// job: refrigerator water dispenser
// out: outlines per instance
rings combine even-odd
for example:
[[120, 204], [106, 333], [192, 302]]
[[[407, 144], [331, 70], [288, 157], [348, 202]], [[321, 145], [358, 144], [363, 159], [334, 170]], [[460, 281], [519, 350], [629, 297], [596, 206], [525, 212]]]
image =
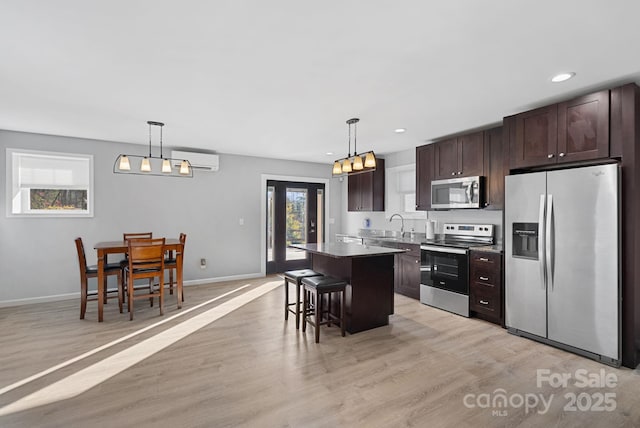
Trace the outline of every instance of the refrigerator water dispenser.
[[516, 257], [537, 260], [539, 256], [538, 251], [538, 223], [517, 223], [513, 222], [513, 233], [512, 231], [513, 238], [512, 255]]

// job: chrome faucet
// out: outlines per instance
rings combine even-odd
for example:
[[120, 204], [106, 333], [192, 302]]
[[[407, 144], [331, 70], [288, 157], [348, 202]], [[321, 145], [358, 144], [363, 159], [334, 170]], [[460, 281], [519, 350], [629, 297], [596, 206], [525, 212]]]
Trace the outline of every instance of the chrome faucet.
[[389, 219], [389, 222], [391, 222], [395, 216], [396, 216], [400, 217], [401, 221], [401, 228], [400, 230], [401, 234], [401, 238], [404, 238], [404, 221], [403, 217], [399, 214], [398, 213], [394, 213]]

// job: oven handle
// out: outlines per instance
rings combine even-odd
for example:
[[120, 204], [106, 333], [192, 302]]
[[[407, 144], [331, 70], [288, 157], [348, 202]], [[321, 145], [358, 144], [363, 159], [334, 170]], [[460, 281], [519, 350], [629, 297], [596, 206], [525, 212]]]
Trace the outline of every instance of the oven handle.
[[425, 245], [421, 245], [421, 250], [435, 252], [443, 253], [458, 254], [467, 254], [467, 250], [465, 249], [461, 249], [448, 247], [438, 246]]

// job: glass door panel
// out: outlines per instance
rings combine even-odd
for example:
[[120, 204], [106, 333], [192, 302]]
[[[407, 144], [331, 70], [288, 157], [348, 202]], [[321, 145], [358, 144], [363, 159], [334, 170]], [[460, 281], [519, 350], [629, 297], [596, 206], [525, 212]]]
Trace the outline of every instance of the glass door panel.
[[316, 195], [317, 203], [316, 216], [316, 220], [315, 224], [311, 223], [311, 226], [317, 229], [309, 231], [312, 233], [316, 232], [317, 237], [316, 242], [324, 242], [324, 189], [317, 189]]
[[274, 210], [275, 186], [268, 186], [267, 189], [267, 251], [267, 261], [270, 262], [274, 261], [274, 227], [275, 221], [274, 214]]
[[306, 259], [307, 253], [302, 250], [288, 247], [292, 244], [307, 244], [307, 231], [308, 191], [304, 188], [286, 188], [286, 260], [295, 260]]

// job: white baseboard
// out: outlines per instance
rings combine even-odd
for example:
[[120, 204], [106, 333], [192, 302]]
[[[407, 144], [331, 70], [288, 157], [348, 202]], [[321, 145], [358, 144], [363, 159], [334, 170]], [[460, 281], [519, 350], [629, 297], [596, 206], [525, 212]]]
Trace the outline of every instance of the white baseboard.
[[213, 283], [236, 280], [249, 279], [264, 277], [266, 276], [261, 273], [252, 273], [250, 274], [244, 274], [236, 275], [221, 277], [207, 278], [203, 279], [191, 280], [184, 281], [183, 284], [185, 286], [197, 285]]
[[[80, 292], [73, 292], [75, 293], [70, 293], [55, 295], [29, 298], [17, 299], [0, 301], [0, 308], [5, 307], [18, 306], [31, 304], [42, 303], [65, 300], [76, 299], [80, 299]], [[264, 277], [265, 275], [261, 273], [253, 273], [249, 274], [245, 274], [228, 276], [184, 281], [183, 286], [191, 286], [236, 280], [249, 279]]]
[[74, 292], [65, 294], [37, 297], [0, 301], [0, 308], [3, 307], [17, 306], [30, 304], [51, 302], [56, 301], [75, 299], [80, 299], [80, 292]]

